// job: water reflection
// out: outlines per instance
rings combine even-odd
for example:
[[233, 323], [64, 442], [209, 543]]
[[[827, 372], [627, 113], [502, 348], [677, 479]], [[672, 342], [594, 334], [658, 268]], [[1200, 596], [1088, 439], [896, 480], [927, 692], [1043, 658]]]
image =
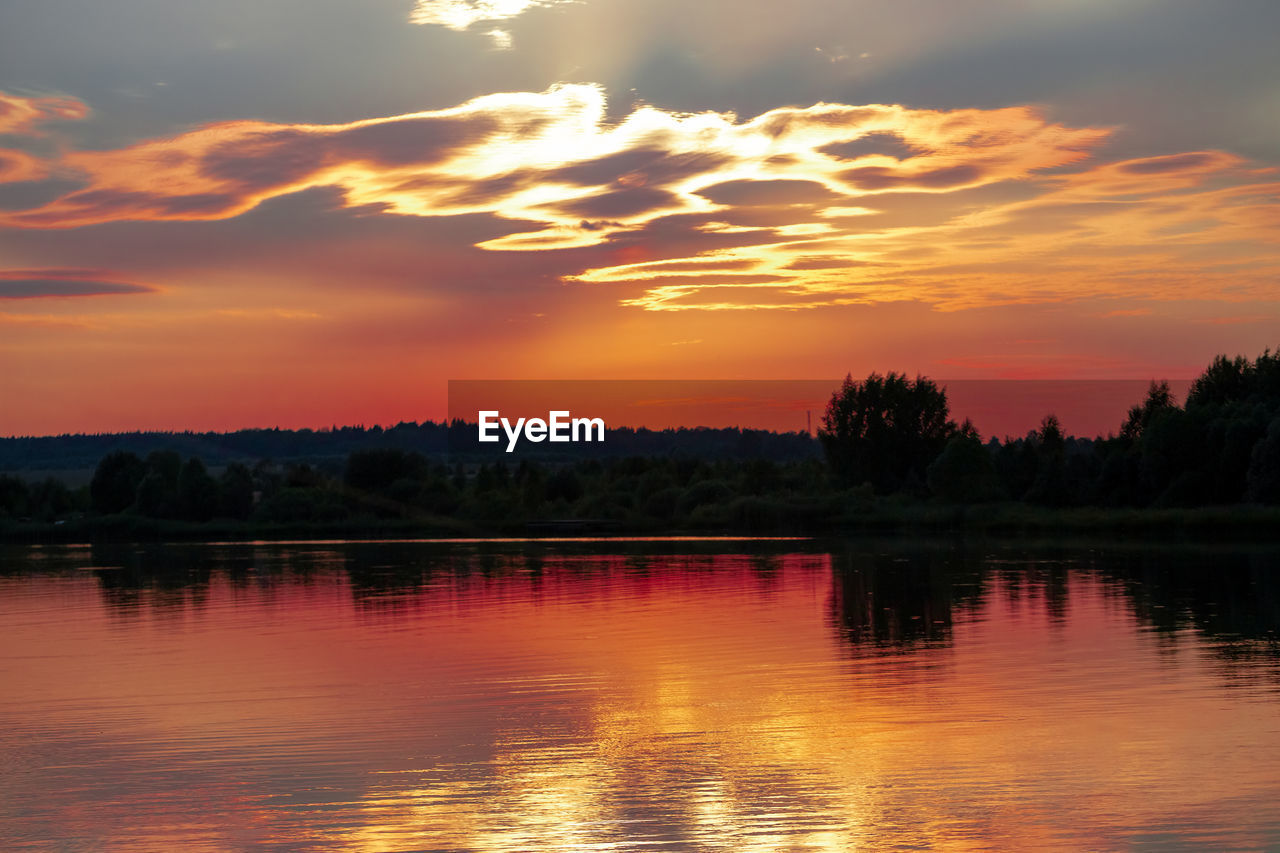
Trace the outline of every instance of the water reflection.
[[1178, 848], [1253, 849], [1280, 846], [1280, 705], [1275, 687], [1277, 606], [1274, 551], [1089, 549], [886, 542], [826, 545], [565, 544], [492, 546], [377, 543], [13, 550], [0, 553], [0, 751], [0, 848], [8, 850], [678, 850], [831, 851], [909, 847], [1040, 849]]
[[1099, 571], [1122, 588], [1139, 619], [1172, 646], [1191, 633], [1197, 642], [1206, 642], [1228, 684], [1248, 683], [1261, 678], [1280, 685], [1280, 560], [1273, 551], [1257, 548], [1246, 551], [1226, 551], [1219, 549], [1185, 549], [1161, 553], [1130, 552], [1099, 563]]
[[833, 620], [841, 634], [855, 646], [869, 645], [877, 649], [888, 650], [945, 644], [950, 640], [955, 611], [962, 608], [972, 608], [981, 602], [989, 572], [978, 558], [966, 551], [916, 550], [872, 552], [847, 551], [837, 557], [833, 574], [832, 610]]

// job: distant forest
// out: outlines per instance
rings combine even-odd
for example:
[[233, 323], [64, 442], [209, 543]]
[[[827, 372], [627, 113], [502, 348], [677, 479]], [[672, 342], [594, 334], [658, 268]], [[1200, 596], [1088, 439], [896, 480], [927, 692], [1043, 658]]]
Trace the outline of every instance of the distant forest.
[[11, 470], [93, 468], [91, 482], [74, 487], [56, 478], [0, 474], [0, 531], [8, 538], [40, 539], [56, 527], [60, 536], [117, 537], [182, 534], [214, 529], [232, 535], [414, 532], [431, 535], [570, 530], [644, 532], [833, 532], [879, 521], [904, 525], [931, 520], [970, 526], [1039, 511], [1051, 528], [1066, 510], [1099, 525], [1133, 513], [1203, 507], [1225, 508], [1212, 519], [1252, 518], [1272, 535], [1280, 531], [1280, 515], [1265, 508], [1280, 503], [1280, 353], [1266, 352], [1255, 359], [1219, 357], [1194, 381], [1182, 405], [1157, 381], [1107, 438], [1066, 437], [1053, 413], [1026, 436], [983, 442], [971, 424], [951, 421], [945, 390], [924, 377], [873, 374], [862, 380], [847, 379], [827, 405], [817, 440], [805, 434], [730, 429], [610, 430], [603, 444], [538, 445], [537, 455], [479, 451], [474, 425], [404, 424], [388, 429], [350, 427], [325, 431], [249, 430], [224, 434], [139, 434], [3, 439], [1, 464]]
[[[427, 422], [403, 422], [391, 427], [337, 426], [327, 429], [246, 429], [229, 432], [137, 432], [0, 438], [0, 472], [93, 469], [106, 454], [123, 450], [144, 457], [154, 451], [175, 452], [185, 457], [198, 457], [210, 466], [270, 460], [281, 463], [305, 463], [339, 472], [348, 456], [364, 450], [398, 449], [441, 461], [451, 450], [465, 454], [492, 455], [493, 448], [476, 444], [476, 424], [457, 421], [450, 424]], [[803, 433], [777, 433], [765, 430], [700, 428], [659, 430], [622, 428], [608, 429], [605, 442], [593, 444], [561, 444], [523, 445], [519, 459], [538, 458], [646, 456], [676, 454], [712, 459], [768, 458], [780, 462], [819, 457], [822, 451], [816, 440]]]

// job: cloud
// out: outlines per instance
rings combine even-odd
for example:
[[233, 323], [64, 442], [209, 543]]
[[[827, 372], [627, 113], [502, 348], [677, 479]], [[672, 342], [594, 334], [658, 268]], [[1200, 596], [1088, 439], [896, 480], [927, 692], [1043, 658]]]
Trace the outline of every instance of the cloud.
[[677, 113], [646, 105], [610, 120], [600, 87], [562, 84], [544, 92], [489, 94], [452, 108], [328, 125], [224, 122], [117, 150], [69, 152], [48, 168], [81, 175], [84, 185], [37, 207], [0, 213], [0, 224], [31, 229], [73, 228], [123, 220], [199, 221], [234, 218], [272, 199], [325, 187], [337, 204], [365, 216], [416, 217], [430, 223], [480, 214], [511, 227], [473, 242], [477, 249], [554, 257], [569, 283], [617, 286], [621, 303], [649, 310], [792, 309], [855, 303], [916, 301], [947, 309], [1107, 296], [1276, 298], [1280, 217], [1274, 174], [1226, 151], [1199, 151], [1102, 163], [1093, 158], [1111, 130], [1053, 123], [1032, 108], [925, 110], [896, 105], [819, 104], [775, 109], [744, 121], [731, 113]]
[[492, 28], [485, 33], [492, 41], [495, 48], [499, 50], [505, 50], [510, 49], [513, 45], [513, 40], [510, 32], [499, 28]]
[[[40, 137], [45, 135], [39, 126], [51, 121], [84, 119], [89, 113], [87, 106], [77, 99], [66, 97], [26, 97], [0, 91], [0, 136]], [[0, 184], [41, 180], [49, 175], [48, 165], [41, 159], [25, 151], [0, 148]]]
[[155, 288], [146, 285], [100, 279], [104, 271], [96, 270], [74, 270], [46, 269], [42, 270], [14, 270], [0, 271], [0, 299], [9, 300], [130, 294], [155, 292]]
[[[511, 19], [533, 8], [565, 4], [573, 0], [418, 0], [410, 18], [413, 23], [437, 25], [460, 31], [465, 30], [477, 23]], [[502, 46], [510, 46], [510, 35], [501, 30], [492, 30], [488, 33]], [[507, 44], [502, 45], [503, 36]], [[500, 32], [501, 37], [493, 35]]]
[[84, 119], [88, 114], [88, 108], [84, 103], [76, 99], [67, 97], [27, 97], [0, 92], [0, 134], [23, 135], [40, 135], [37, 126], [49, 121]]
[[38, 158], [25, 152], [8, 149], [0, 149], [0, 183], [11, 183], [40, 180], [48, 175], [48, 167]]
[[[726, 206], [848, 202], [878, 191], [846, 160], [821, 153], [822, 147], [891, 129], [920, 153], [904, 162], [874, 154], [854, 162], [876, 170], [876, 181], [897, 191], [938, 192], [952, 187], [1026, 178], [1034, 171], [1071, 164], [1108, 134], [1104, 129], [1070, 129], [1046, 123], [1031, 109], [937, 112], [893, 106], [853, 107], [827, 104], [774, 110], [742, 123], [729, 113], [680, 114], [642, 106], [619, 122], [607, 122], [604, 95], [597, 86], [563, 85], [541, 93], [490, 94], [454, 108], [334, 125], [288, 125], [249, 121], [217, 123], [172, 138], [147, 141], [121, 150], [67, 153], [56, 165], [84, 176], [86, 185], [43, 206], [2, 215], [0, 223], [27, 228], [66, 228], [120, 220], [215, 220], [238, 215], [273, 197], [321, 186], [339, 187], [348, 206], [376, 206], [388, 213], [429, 217], [484, 212], [544, 225], [536, 240], [545, 247], [592, 244], [665, 215], [716, 211]], [[607, 217], [614, 208], [624, 211], [613, 231], [585, 233], [577, 228], [587, 210]]]
[[845, 199], [844, 195], [833, 192], [822, 183], [800, 180], [739, 180], [716, 184], [699, 190], [698, 194], [718, 204], [730, 206], [752, 207], [759, 206], [786, 206], [806, 204], [833, 204]]
[[17, 314], [5, 312], [0, 312], [0, 324], [5, 325], [34, 327], [41, 328], [65, 328], [88, 329], [101, 328], [101, 324], [95, 319], [46, 314]]

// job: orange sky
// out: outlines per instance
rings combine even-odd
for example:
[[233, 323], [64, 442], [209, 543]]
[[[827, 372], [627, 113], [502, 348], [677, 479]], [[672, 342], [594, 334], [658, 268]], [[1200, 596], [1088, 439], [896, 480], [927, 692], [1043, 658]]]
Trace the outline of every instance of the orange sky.
[[[853, 3], [845, 20], [818, 4], [785, 23], [769, 17], [734, 30], [691, 18], [687, 45], [659, 28], [678, 7], [660, 2], [642, 16], [613, 2], [484, 4], [423, 0], [409, 18], [369, 16], [387, 53], [316, 100], [323, 76], [314, 44], [269, 22], [216, 40], [184, 61], [128, 34], [103, 62], [131, 86], [111, 88], [78, 70], [76, 53], [53, 38], [81, 32], [33, 11], [0, 11], [0, 24], [22, 25], [35, 41], [0, 61], [0, 434], [390, 422], [443, 417], [449, 378], [820, 378], [893, 370], [954, 378], [1187, 378], [1220, 352], [1254, 354], [1276, 343], [1280, 266], [1280, 126], [1266, 118], [1276, 61], [1251, 39], [1259, 21], [1223, 16], [1235, 47], [1203, 36], [1202, 50], [1223, 60], [1189, 89], [1176, 46], [1197, 36], [1197, 12], [1156, 15], [1150, 2], [1069, 14], [1051, 3], [1009, 15], [993, 0], [976, 3], [974, 17], [1000, 26], [930, 22]], [[465, 85], [424, 78], [417, 88], [382, 67], [394, 59], [425, 72], [447, 61], [471, 73]], [[1092, 74], [1046, 47], [1038, 59], [1014, 50], [1059, 34], [1095, 58]], [[178, 9], [166, 23], [174, 39], [198, 39], [199, 12]], [[698, 62], [701, 74], [669, 79], [645, 56], [668, 56], [669, 63]], [[261, 90], [235, 77], [236, 62], [264, 70]], [[1116, 26], [1135, 36], [1127, 53], [1110, 44]], [[412, 52], [416, 39], [450, 51], [433, 58]], [[313, 9], [317, 28], [349, 13]], [[578, 64], [552, 73], [545, 63], [562, 54]], [[203, 89], [193, 81], [196, 65], [210, 73]]]

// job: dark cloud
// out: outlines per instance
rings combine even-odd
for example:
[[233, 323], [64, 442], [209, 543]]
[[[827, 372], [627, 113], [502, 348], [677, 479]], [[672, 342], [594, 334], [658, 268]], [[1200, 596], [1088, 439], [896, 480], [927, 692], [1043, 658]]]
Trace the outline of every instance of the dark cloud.
[[[215, 146], [199, 157], [199, 173], [209, 178], [229, 183], [244, 191], [257, 192], [298, 184], [329, 166], [354, 162], [389, 167], [438, 165], [462, 148], [480, 144], [502, 126], [493, 115], [480, 114], [459, 116], [409, 116], [394, 121], [363, 124], [336, 131], [289, 127], [247, 134]], [[535, 117], [516, 121], [515, 136], [528, 135], [545, 126], [546, 121]]]
[[647, 187], [636, 187], [629, 189], [609, 192], [584, 199], [555, 205], [553, 209], [577, 217], [588, 219], [596, 219], [610, 217], [627, 217], [679, 205], [679, 201], [675, 195], [662, 189]]
[[950, 188], [978, 182], [983, 179], [985, 172], [980, 166], [973, 164], [960, 164], [917, 172], [879, 166], [854, 168], [844, 171], [840, 177], [861, 189], [873, 191], [892, 189], [908, 189], [914, 187], [933, 190]]
[[0, 211], [31, 209], [46, 205], [83, 187], [83, 182], [64, 178], [29, 179], [15, 176], [12, 183], [6, 183], [0, 176]]
[[396, 185], [396, 191], [413, 192], [418, 190], [457, 188], [452, 194], [445, 195], [445, 202], [450, 205], [473, 206], [492, 204], [515, 193], [538, 185], [542, 179], [540, 173], [530, 170], [522, 170], [495, 177], [470, 181], [460, 180], [447, 185], [434, 176], [408, 180]]
[[173, 218], [215, 216], [231, 210], [238, 201], [235, 197], [216, 193], [202, 193], [166, 195], [142, 191], [111, 189], [83, 190], [69, 193], [60, 200], [61, 211], [39, 209], [22, 215], [28, 224], [37, 227], [47, 224], [57, 226], [70, 210], [77, 216], [92, 219], [100, 217], [105, 220], [117, 218], [150, 218], [154, 217]]
[[623, 227], [623, 223], [615, 220], [584, 220], [578, 223], [579, 229], [589, 232], [596, 231], [601, 231], [607, 229], [617, 229]]
[[143, 285], [127, 283], [78, 279], [48, 278], [29, 278], [27, 279], [0, 279], [0, 299], [24, 299], [131, 294], [154, 292], [154, 288]]
[[661, 216], [646, 223], [639, 229], [614, 233], [609, 238], [608, 245], [615, 247], [653, 247], [653, 255], [643, 260], [672, 260], [691, 257], [710, 251], [755, 245], [773, 239], [771, 234], [763, 232], [709, 230], [708, 226], [715, 221], [723, 221], [722, 214], [698, 213]]
[[329, 161], [331, 146], [325, 138], [304, 130], [284, 129], [276, 131], [257, 133], [216, 146], [199, 157], [198, 171], [205, 176], [232, 184], [241, 190], [258, 191], [291, 185], [315, 173]]
[[643, 278], [644, 284], [649, 287], [691, 286], [702, 287], [723, 287], [727, 285], [788, 284], [789, 280], [783, 276], [771, 274], [726, 274], [716, 273], [708, 276], [690, 275], [661, 275]]
[[361, 125], [330, 136], [329, 146], [339, 161], [366, 160], [385, 166], [432, 165], [442, 162], [459, 149], [483, 143], [485, 139], [500, 129], [512, 131], [517, 138], [527, 138], [544, 129], [550, 120], [538, 117], [514, 117], [513, 128], [502, 127], [497, 117], [483, 113], [463, 116], [427, 116], [404, 118], [396, 121]]
[[652, 272], [692, 272], [712, 270], [734, 270], [750, 268], [755, 265], [755, 261], [743, 259], [737, 260], [729, 259], [708, 258], [708, 259], [654, 263], [646, 265], [645, 270]]
[[852, 160], [865, 156], [875, 155], [888, 156], [900, 160], [908, 159], [919, 152], [898, 135], [885, 132], [874, 132], [854, 140], [835, 143], [821, 147], [820, 152], [842, 160]]
[[591, 186], [620, 182], [665, 184], [695, 175], [711, 173], [734, 160], [730, 154], [707, 152], [692, 152], [678, 153], [662, 148], [643, 147], [624, 151], [546, 171], [543, 175], [545, 180]]
[[832, 191], [821, 183], [801, 180], [739, 180], [720, 183], [698, 190], [698, 194], [716, 203], [735, 206], [813, 205], [843, 201], [845, 197]]

